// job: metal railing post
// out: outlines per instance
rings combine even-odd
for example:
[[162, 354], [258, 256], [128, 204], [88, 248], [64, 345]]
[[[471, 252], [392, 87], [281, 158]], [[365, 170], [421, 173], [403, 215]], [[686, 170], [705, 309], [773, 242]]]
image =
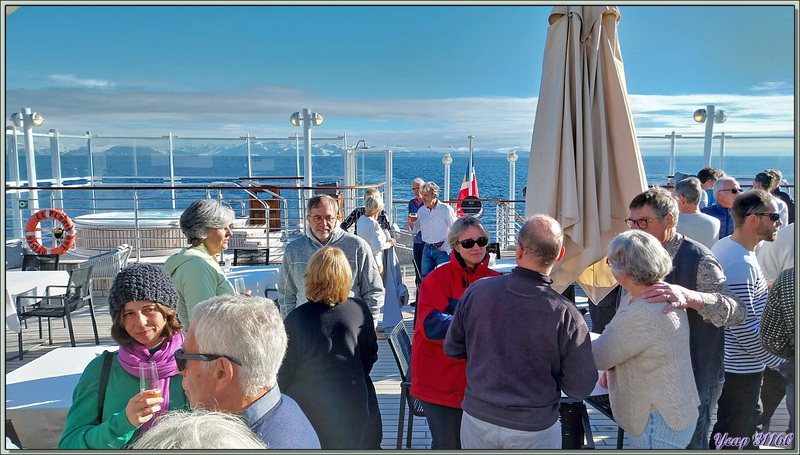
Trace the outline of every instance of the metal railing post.
[[[61, 169], [61, 163], [59, 149], [59, 134], [57, 129], [50, 129], [49, 131], [51, 134], [50, 140], [51, 162], [53, 177], [55, 177], [55, 182], [57, 187], [61, 187], [63, 185]], [[59, 205], [50, 205], [55, 208], [63, 209], [62, 190], [59, 189], [52, 192], [57, 192], [58, 196]]]
[[[141, 237], [139, 229], [139, 210], [138, 191], [134, 189], [133, 199], [134, 205], [134, 242], [136, 249], [136, 257], [137, 263], [140, 262], [141, 256]], [[174, 195], [173, 197], [173, 209], [174, 207]], [[173, 190], [174, 193], [174, 187]]]
[[170, 176], [170, 184], [172, 188], [171, 195], [172, 193], [172, 208], [175, 209], [175, 180], [174, 165], [173, 142], [173, 135], [170, 131], [168, 136], [169, 150]]
[[247, 134], [244, 138], [246, 142], [247, 154], [247, 155], [248, 177], [252, 178], [252, 172], [251, 151], [251, 137], [248, 132]]
[[675, 164], [676, 142], [676, 138], [683, 137], [680, 135], [676, 135], [675, 131], [671, 131], [673, 132], [669, 135], [664, 136], [670, 139], [670, 156], [669, 163], [668, 176], [674, 176], [675, 172]]
[[[7, 148], [7, 154], [9, 150], [13, 153], [13, 160], [10, 156], [7, 161], [11, 167], [10, 174], [14, 181], [14, 186], [20, 187], [19, 166], [19, 155], [17, 137], [17, 130], [12, 126], [7, 126], [6, 130], [11, 132], [11, 146]], [[13, 193], [12, 202], [13, 205], [11, 210], [14, 215], [12, 222], [12, 228], [15, 238], [23, 238], [24, 234], [22, 226], [22, 210], [19, 205], [20, 193], [18, 190]], [[9, 141], [7, 133], [7, 142]]]
[[[89, 165], [90, 175], [89, 182], [91, 187], [94, 187], [94, 172], [92, 150], [92, 140], [91, 133], [87, 130], [87, 144]], [[94, 190], [92, 190], [92, 207], [93, 213], [96, 213], [97, 206], [96, 205], [96, 195]]]
[[[724, 172], [725, 156], [725, 141], [726, 135], [723, 131], [720, 136], [720, 170]], [[731, 137], [729, 134], [727, 137]]]

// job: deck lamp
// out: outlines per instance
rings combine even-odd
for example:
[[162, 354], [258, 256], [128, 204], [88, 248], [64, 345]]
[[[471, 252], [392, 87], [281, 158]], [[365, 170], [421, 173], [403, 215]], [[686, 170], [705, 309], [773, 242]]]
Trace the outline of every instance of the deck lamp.
[[[316, 112], [311, 113], [309, 109], [303, 109], [302, 113], [297, 111], [290, 116], [291, 125], [298, 126], [302, 123], [304, 128], [304, 186], [308, 188], [312, 187], [312, 177], [310, 131], [312, 126], [321, 126], [324, 120], [322, 115]], [[312, 197], [311, 189], [304, 190], [306, 200]]]
[[[15, 127], [22, 128], [24, 133], [26, 154], [26, 159], [28, 178], [28, 184], [29, 188], [33, 188], [37, 186], [33, 137], [32, 128], [40, 126], [44, 123], [44, 119], [41, 114], [34, 112], [29, 108], [22, 108], [20, 112], [15, 113], [10, 116], [10, 121]], [[38, 210], [38, 190], [30, 190], [29, 195], [29, 208], [33, 213]]]
[[442, 162], [445, 166], [444, 185], [444, 192], [445, 200], [449, 200], [450, 194], [450, 166], [453, 162], [452, 156], [448, 153], [442, 158]]
[[[20, 113], [13, 113], [10, 119], [13, 125], [19, 128], [23, 127], [25, 122], [25, 116]], [[44, 119], [42, 115], [35, 112], [31, 114], [29, 119], [33, 127], [37, 127], [43, 125]]]
[[[515, 164], [519, 157], [517, 153], [513, 149], [507, 154], [507, 159], [509, 163], [509, 199], [510, 201], [508, 205], [509, 210], [508, 217], [508, 224], [513, 227], [515, 210], [515, 203], [513, 202], [516, 198], [515, 193]], [[513, 229], [506, 228], [506, 232], [513, 232]]]
[[714, 105], [707, 105], [707, 109], [698, 109], [694, 112], [693, 117], [696, 122], [701, 123], [706, 122], [704, 149], [704, 160], [705, 166], [711, 166], [711, 145], [713, 137], [713, 127], [714, 123], [724, 123], [727, 119], [727, 112], [722, 109], [716, 110]]

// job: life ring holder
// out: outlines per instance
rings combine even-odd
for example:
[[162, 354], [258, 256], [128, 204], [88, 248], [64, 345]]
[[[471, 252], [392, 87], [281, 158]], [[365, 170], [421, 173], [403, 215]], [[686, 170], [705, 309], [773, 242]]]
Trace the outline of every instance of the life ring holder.
[[[70, 218], [60, 210], [54, 209], [43, 209], [31, 215], [25, 226], [26, 237], [25, 238], [27, 244], [35, 254], [55, 254], [62, 255], [68, 251], [73, 245], [75, 238], [75, 229], [74, 224]], [[39, 223], [45, 219], [49, 219], [57, 221], [63, 226], [63, 240], [57, 247], [51, 248], [47, 248], [41, 245], [36, 237], [36, 233]]]

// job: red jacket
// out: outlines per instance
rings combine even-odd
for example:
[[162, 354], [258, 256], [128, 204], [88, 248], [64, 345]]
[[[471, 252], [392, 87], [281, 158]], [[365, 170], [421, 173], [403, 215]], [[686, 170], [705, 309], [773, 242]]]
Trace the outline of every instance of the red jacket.
[[466, 360], [458, 360], [447, 357], [444, 353], [442, 346], [446, 333], [461, 297], [468, 285], [484, 277], [501, 275], [488, 267], [489, 255], [487, 255], [474, 272], [464, 265], [460, 255], [452, 250], [449, 262], [433, 270], [422, 280], [417, 307], [417, 320], [412, 343], [411, 372], [411, 394], [418, 399], [431, 403], [460, 409], [467, 383], [466, 376]]

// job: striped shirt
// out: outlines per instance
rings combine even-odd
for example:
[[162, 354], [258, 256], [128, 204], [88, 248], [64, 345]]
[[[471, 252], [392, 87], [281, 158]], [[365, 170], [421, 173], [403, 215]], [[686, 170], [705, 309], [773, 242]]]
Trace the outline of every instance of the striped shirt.
[[766, 365], [773, 368], [781, 363], [782, 359], [765, 351], [760, 342], [759, 328], [762, 314], [768, 294], [767, 286], [754, 252], [750, 251], [728, 237], [719, 240], [713, 247], [712, 251], [722, 267], [729, 287], [745, 305], [746, 315], [742, 324], [725, 328], [725, 353], [724, 357], [725, 371], [729, 373], [744, 374], [762, 372]]

